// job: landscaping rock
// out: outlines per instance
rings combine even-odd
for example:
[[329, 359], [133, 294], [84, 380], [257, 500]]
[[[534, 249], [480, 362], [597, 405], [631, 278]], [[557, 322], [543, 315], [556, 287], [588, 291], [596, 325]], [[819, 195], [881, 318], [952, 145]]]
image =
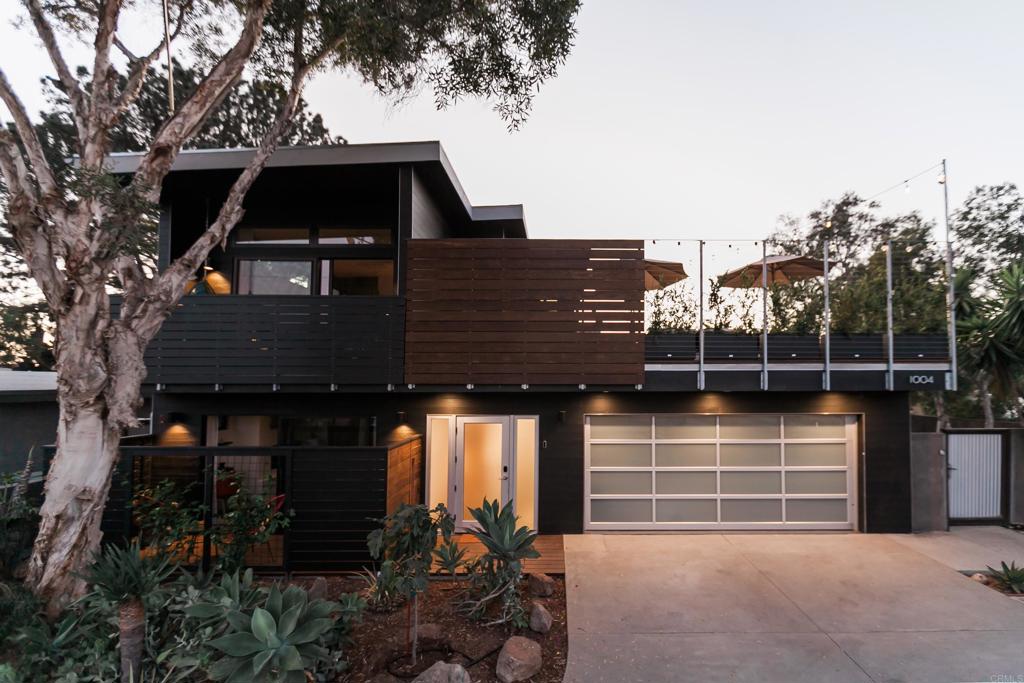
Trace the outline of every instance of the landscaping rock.
[[315, 577], [308, 593], [309, 602], [318, 599], [327, 599], [327, 593], [328, 585], [326, 579], [323, 577]]
[[465, 641], [451, 640], [450, 647], [454, 650], [465, 655], [472, 661], [479, 661], [500, 650], [504, 643], [504, 636], [499, 632], [481, 630]]
[[528, 580], [529, 590], [534, 596], [541, 597], [547, 597], [553, 594], [555, 587], [555, 582], [551, 577], [543, 573], [531, 573]]
[[550, 631], [553, 621], [552, 614], [539, 602], [535, 600], [532, 604], [529, 621], [530, 629], [538, 633], [546, 634]]
[[401, 679], [387, 672], [382, 672], [377, 674], [368, 680], [368, 683], [401, 683]]
[[986, 586], [992, 584], [992, 579], [989, 575], [980, 572], [973, 574], [970, 578]]
[[525, 681], [536, 675], [542, 668], [542, 653], [541, 646], [533, 640], [520, 636], [513, 636], [507, 640], [500, 653], [497, 661], [496, 674], [501, 683], [515, 683], [519, 681]]
[[465, 668], [458, 664], [451, 664], [444, 662], [437, 662], [414, 679], [412, 683], [471, 683], [470, 677]]

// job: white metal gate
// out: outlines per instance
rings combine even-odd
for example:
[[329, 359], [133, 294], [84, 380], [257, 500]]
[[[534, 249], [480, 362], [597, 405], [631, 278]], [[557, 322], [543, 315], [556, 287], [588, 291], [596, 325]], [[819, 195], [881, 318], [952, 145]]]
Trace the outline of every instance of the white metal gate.
[[1002, 517], [1003, 503], [1002, 499], [1003, 483], [1003, 446], [1001, 433], [948, 433], [949, 486], [949, 516], [951, 520], [967, 520], [998, 519]]

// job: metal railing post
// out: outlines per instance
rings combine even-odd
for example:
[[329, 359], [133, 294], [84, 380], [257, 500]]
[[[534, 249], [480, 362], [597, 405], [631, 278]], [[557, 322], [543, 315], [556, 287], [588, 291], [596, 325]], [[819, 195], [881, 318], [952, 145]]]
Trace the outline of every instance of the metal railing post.
[[705, 356], [704, 321], [704, 241], [700, 239], [699, 244], [699, 318], [698, 341], [698, 390], [704, 390], [705, 384], [704, 360]]
[[825, 238], [823, 253], [824, 287], [824, 305], [823, 314], [824, 336], [824, 361], [823, 388], [826, 392], [831, 390], [831, 379], [830, 374], [831, 370], [830, 355], [830, 297], [829, 274], [829, 240]]
[[956, 298], [954, 272], [954, 257], [952, 243], [947, 240], [947, 248], [946, 267], [948, 282], [947, 304], [948, 312], [948, 336], [950, 363], [950, 380], [946, 389], [953, 391], [958, 391], [958, 368], [956, 334], [956, 313], [955, 308]]
[[886, 296], [887, 318], [887, 366], [886, 389], [890, 391], [894, 391], [894, 343], [893, 320], [893, 286], [892, 255], [893, 247], [891, 238], [886, 244]]
[[767, 246], [767, 241], [762, 239], [762, 337], [761, 352], [762, 360], [761, 383], [761, 390], [768, 390], [768, 304], [767, 300], [768, 294]]

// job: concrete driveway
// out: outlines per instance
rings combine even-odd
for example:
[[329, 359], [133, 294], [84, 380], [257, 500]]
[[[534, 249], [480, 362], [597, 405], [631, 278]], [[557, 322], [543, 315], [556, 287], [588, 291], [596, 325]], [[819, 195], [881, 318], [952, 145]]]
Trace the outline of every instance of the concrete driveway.
[[790, 683], [1024, 681], [1024, 604], [972, 581], [952, 568], [886, 536], [860, 534], [722, 535], [608, 535], [565, 536], [569, 633], [568, 682], [625, 681], [748, 681]]

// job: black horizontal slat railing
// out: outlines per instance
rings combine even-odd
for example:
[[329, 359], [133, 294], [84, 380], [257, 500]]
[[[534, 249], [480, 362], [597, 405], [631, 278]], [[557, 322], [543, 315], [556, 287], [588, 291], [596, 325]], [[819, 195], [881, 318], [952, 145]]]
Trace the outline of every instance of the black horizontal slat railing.
[[228, 296], [184, 297], [146, 350], [147, 382], [165, 384], [317, 384], [358, 385], [402, 383], [404, 374], [404, 300], [399, 297], [356, 296]]
[[[704, 360], [709, 363], [748, 362], [760, 362], [762, 355], [760, 335], [726, 332], [704, 331]], [[699, 351], [698, 334], [684, 331], [676, 333], [648, 333], [645, 338], [645, 361], [649, 363], [678, 363], [697, 362]], [[830, 357], [832, 362], [885, 362], [887, 358], [886, 337], [882, 335], [833, 333], [830, 337]], [[769, 334], [767, 347], [769, 362], [822, 362], [824, 358], [824, 337], [811, 335]], [[947, 335], [898, 334], [894, 336], [894, 360], [898, 362], [940, 362], [949, 360], [949, 344]]]

